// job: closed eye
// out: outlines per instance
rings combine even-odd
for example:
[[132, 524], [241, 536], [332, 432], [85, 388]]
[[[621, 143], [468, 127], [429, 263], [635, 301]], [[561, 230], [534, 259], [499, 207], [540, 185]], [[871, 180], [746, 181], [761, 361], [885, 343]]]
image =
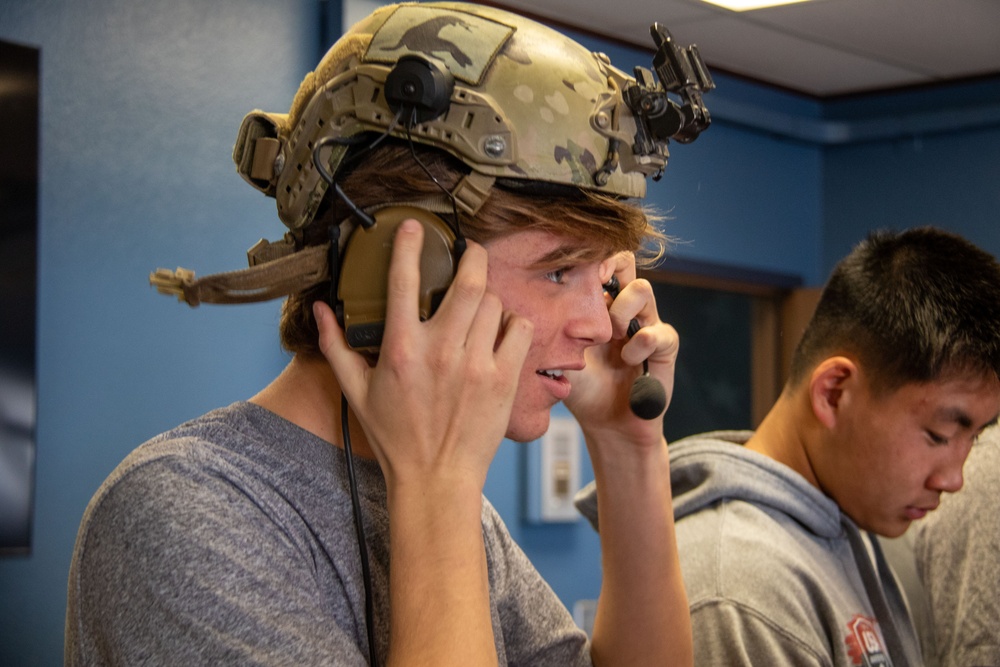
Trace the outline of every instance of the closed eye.
[[948, 439], [932, 431], [928, 430], [926, 432], [929, 438], [933, 444], [938, 446], [947, 445], [949, 441]]

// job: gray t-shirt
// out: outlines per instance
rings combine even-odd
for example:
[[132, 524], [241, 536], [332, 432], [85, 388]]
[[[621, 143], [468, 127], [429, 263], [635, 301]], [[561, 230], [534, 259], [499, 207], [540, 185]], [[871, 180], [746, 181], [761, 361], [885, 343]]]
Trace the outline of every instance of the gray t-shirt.
[[920, 575], [928, 595], [939, 659], [942, 667], [990, 667], [1000, 665], [1000, 517], [996, 508], [1000, 497], [1000, 426], [986, 431], [974, 447], [965, 465], [965, 486], [960, 492], [943, 497], [940, 507], [915, 525], [914, 550]]
[[[189, 422], [140, 446], [117, 467], [90, 501], [78, 535], [69, 578], [65, 652], [67, 665], [119, 664], [366, 665], [365, 596], [343, 452], [276, 415], [250, 403], [238, 403]], [[590, 665], [589, 644], [565, 608], [511, 538], [497, 513], [484, 497], [482, 517], [491, 592], [491, 616], [500, 665]], [[388, 649], [388, 523], [384, 480], [375, 461], [355, 459], [374, 588], [376, 643], [381, 663]]]

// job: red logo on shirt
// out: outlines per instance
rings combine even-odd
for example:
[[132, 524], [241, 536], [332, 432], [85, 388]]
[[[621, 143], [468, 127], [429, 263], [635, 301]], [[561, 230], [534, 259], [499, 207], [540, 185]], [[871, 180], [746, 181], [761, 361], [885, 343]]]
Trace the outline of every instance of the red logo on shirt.
[[857, 613], [847, 624], [848, 631], [845, 640], [853, 665], [864, 667], [880, 667], [890, 665], [887, 652], [882, 643], [875, 619]]

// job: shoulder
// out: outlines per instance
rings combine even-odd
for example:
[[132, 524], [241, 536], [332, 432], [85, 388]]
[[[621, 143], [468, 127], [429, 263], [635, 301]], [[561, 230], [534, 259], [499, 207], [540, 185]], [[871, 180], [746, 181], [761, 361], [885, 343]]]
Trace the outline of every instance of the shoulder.
[[237, 405], [213, 412], [153, 438], [132, 451], [103, 482], [87, 506], [78, 534], [75, 558], [78, 565], [126, 563], [131, 561], [162, 562], [216, 544], [229, 537], [244, 542], [247, 534], [270, 533], [289, 543], [294, 527], [301, 523], [299, 508], [308, 503], [310, 489], [330, 485], [313, 477], [331, 474], [323, 465], [306, 466], [270, 450], [268, 441], [245, 422], [249, 411]]
[[99, 487], [90, 502], [84, 518], [84, 525], [95, 518], [122, 510], [126, 516], [146, 511], [169, 510], [173, 512], [190, 505], [183, 500], [205, 495], [213, 486], [213, 481], [236, 475], [236, 467], [233, 462], [235, 456], [232, 442], [240, 437], [233, 427], [213, 417], [206, 415], [157, 436], [139, 446], [121, 461]]
[[821, 666], [829, 667], [833, 664], [829, 653], [819, 644], [805, 640], [796, 632], [797, 628], [786, 625], [760, 610], [732, 600], [709, 599], [691, 606], [695, 664], [702, 665], [725, 665], [732, 667], [766, 664], [795, 665], [799, 667]]
[[[789, 517], [742, 500], [729, 500], [688, 516], [677, 523], [677, 536], [682, 570], [693, 616], [707, 617], [705, 622], [694, 620], [694, 627], [722, 623], [736, 631], [754, 634], [756, 643], [810, 647], [818, 652], [824, 637], [840, 634], [853, 611], [863, 608], [863, 602], [857, 598], [849, 572], [853, 572], [853, 561], [847, 541], [818, 537]], [[715, 641], [715, 632], [703, 628], [696, 631], [696, 644]], [[710, 634], [705, 640], [700, 636], [704, 631]], [[732, 646], [735, 641], [731, 636], [727, 641]]]
[[769, 590], [777, 580], [799, 588], [808, 578], [817, 576], [831, 568], [840, 569], [839, 561], [850, 554], [848, 545], [841, 539], [831, 539], [817, 535], [804, 527], [793, 518], [771, 508], [740, 499], [722, 501], [680, 519], [677, 523], [678, 546], [687, 578], [689, 572], [705, 577], [717, 592], [755, 591], [762, 584]]
[[296, 646], [306, 653], [325, 656], [323, 660], [304, 659], [296, 664], [330, 664], [331, 651], [354, 650], [350, 632], [353, 620], [344, 589], [334, 547], [345, 542], [329, 526], [349, 525], [349, 500], [342, 511], [334, 504], [344, 493], [331, 489], [329, 465], [315, 459], [311, 467], [284, 454], [310, 445], [307, 439], [286, 440], [280, 452], [268, 445], [282, 433], [264, 434], [226, 415], [214, 414], [178, 427], [139, 446], [115, 469], [92, 498], [81, 523], [70, 568], [67, 613], [67, 645], [78, 651], [114, 650], [133, 657], [151, 649], [176, 655], [231, 656], [220, 662], [249, 662], [233, 658], [227, 637], [247, 636], [241, 648], [259, 657], [266, 646]]

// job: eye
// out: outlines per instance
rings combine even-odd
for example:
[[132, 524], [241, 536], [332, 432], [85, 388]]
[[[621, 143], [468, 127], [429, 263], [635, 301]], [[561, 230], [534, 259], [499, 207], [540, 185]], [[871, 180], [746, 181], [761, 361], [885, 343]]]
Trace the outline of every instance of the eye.
[[568, 269], [564, 268], [560, 268], [549, 272], [545, 274], [545, 278], [550, 281], [556, 284], [563, 284], [565, 275]]
[[948, 438], [942, 436], [932, 431], [928, 430], [926, 432], [928, 437], [934, 445], [942, 446], [948, 444]]

